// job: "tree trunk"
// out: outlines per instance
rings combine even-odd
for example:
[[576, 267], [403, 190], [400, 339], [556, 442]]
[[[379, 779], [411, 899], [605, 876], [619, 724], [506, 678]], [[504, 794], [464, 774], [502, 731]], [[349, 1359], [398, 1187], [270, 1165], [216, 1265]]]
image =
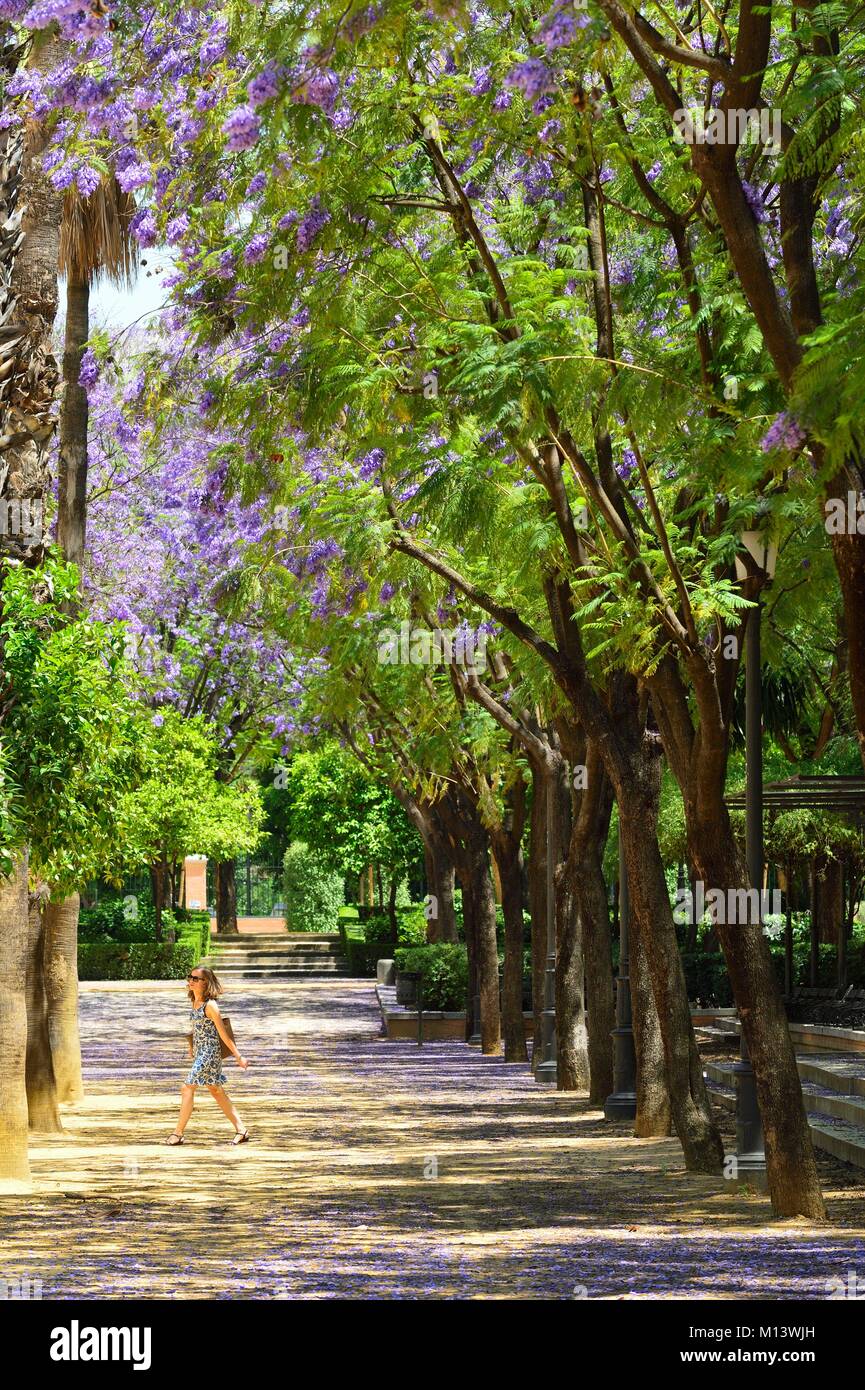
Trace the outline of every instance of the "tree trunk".
[[42, 1132], [58, 1132], [62, 1130], [50, 1040], [47, 1002], [44, 978], [44, 923], [41, 898], [38, 893], [30, 896], [28, 911], [28, 946], [26, 980], [27, 1034], [26, 1065], [26, 1083], [29, 1129]]
[[80, 900], [77, 892], [58, 902], [50, 901], [44, 906], [44, 967], [49, 1033], [58, 1100], [62, 1102], [78, 1101], [83, 1094], [78, 1012], [77, 935]]
[[465, 1036], [466, 1042], [472, 1037], [475, 1025], [479, 1026], [479, 1019], [475, 1017], [476, 1001], [479, 995], [478, 983], [476, 918], [474, 889], [471, 873], [461, 866], [458, 872], [462, 893], [463, 928], [464, 932], [467, 958], [467, 990]]
[[426, 872], [429, 896], [435, 900], [431, 905], [435, 913], [428, 918], [427, 939], [431, 942], [458, 942], [458, 936], [454, 906], [454, 866], [442, 836], [437, 833], [425, 819], [423, 832]]
[[671, 1133], [672, 1113], [663, 1039], [642, 937], [636, 929], [635, 917], [632, 911], [631, 919], [629, 973], [630, 980], [632, 1023], [636, 1061], [636, 1089], [637, 1105], [634, 1132], [637, 1137], [667, 1136]]
[[663, 1040], [673, 1121], [684, 1152], [687, 1168], [694, 1171], [721, 1172], [724, 1151], [712, 1115], [694, 1034], [682, 963], [656, 833], [660, 779], [660, 758], [650, 753], [641, 759], [641, 766], [626, 796], [618, 803], [631, 899], [634, 936], [645, 953]]
[[498, 1054], [501, 1050], [501, 1029], [496, 932], [495, 902], [489, 864], [489, 842], [487, 833], [478, 820], [471, 828], [466, 847], [466, 874], [463, 880], [464, 902], [467, 882], [470, 886], [475, 964], [480, 1000], [480, 1016], [481, 1046], [483, 1054]]
[[2, 1065], [0, 1069], [0, 1194], [29, 1191], [31, 1177], [28, 1156], [28, 1110], [26, 1082], [27, 1021], [26, 984], [28, 949], [28, 915], [27, 860], [25, 852], [9, 877], [0, 879], [0, 1037], [3, 1049]]
[[161, 869], [159, 865], [150, 865], [149, 871], [151, 886], [151, 893], [154, 910], [154, 927], [156, 940], [161, 942], [162, 936], [163, 884]]
[[[763, 1124], [769, 1191], [776, 1216], [805, 1215], [821, 1221], [826, 1217], [796, 1060], [780, 989], [761, 923], [716, 923], [753, 1069]], [[748, 883], [748, 875], [722, 799], [705, 801], [703, 816], [697, 803], [686, 796], [689, 842], [694, 863], [706, 887], [734, 888]]]
[[64, 556], [70, 561], [80, 566], [85, 546], [87, 470], [88, 466], [88, 404], [86, 391], [78, 382], [83, 349], [89, 334], [89, 286], [86, 279], [79, 279], [70, 274], [67, 280], [65, 342], [63, 361], [64, 399], [60, 419], [60, 442], [58, 468], [58, 506], [57, 539]]
[[215, 864], [215, 887], [217, 930], [219, 935], [234, 934], [239, 932], [237, 915], [236, 859], [231, 859]]
[[613, 1046], [612, 1032], [616, 1025], [612, 964], [612, 947], [606, 885], [603, 874], [603, 855], [608, 833], [612, 803], [612, 790], [596, 745], [588, 740], [585, 746], [586, 787], [575, 800], [575, 813], [569, 851], [578, 910], [582, 924], [588, 1035], [588, 1053], [590, 1082], [589, 1103], [601, 1107], [614, 1089]]
[[582, 924], [578, 907], [575, 881], [578, 867], [570, 855], [556, 870], [556, 1030], [557, 1089], [567, 1091], [590, 1091], [590, 1070], [586, 1021]]
[[518, 839], [504, 832], [494, 836], [494, 854], [501, 884], [505, 939], [502, 1003], [502, 1019], [506, 1062], [528, 1062], [522, 1004], [523, 980], [522, 857]]
[[544, 983], [547, 949], [546, 900], [546, 861], [547, 855], [545, 779], [542, 768], [532, 761], [532, 800], [530, 816], [530, 840], [528, 870], [531, 931], [533, 1031], [532, 1050], [532, 1068], [534, 1072], [542, 1056], [542, 1020], [544, 1008]]
[[396, 900], [399, 883], [399, 878], [396, 873], [389, 882], [388, 903], [387, 908], [388, 916], [393, 933], [393, 939], [396, 940], [398, 931], [396, 911]]
[[845, 913], [844, 904], [843, 871], [841, 863], [838, 859], [824, 858], [817, 862], [816, 895], [816, 920], [818, 940], [822, 943], [838, 946]]

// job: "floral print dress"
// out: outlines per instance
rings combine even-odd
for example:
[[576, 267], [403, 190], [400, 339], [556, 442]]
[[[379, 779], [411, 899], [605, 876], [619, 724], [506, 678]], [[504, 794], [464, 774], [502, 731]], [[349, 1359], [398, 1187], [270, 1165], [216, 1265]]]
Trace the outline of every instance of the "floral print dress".
[[198, 1007], [189, 1011], [193, 1037], [193, 1059], [185, 1084], [225, 1085], [226, 1077], [223, 1070], [219, 1036], [215, 1025], [204, 1013], [208, 1000]]

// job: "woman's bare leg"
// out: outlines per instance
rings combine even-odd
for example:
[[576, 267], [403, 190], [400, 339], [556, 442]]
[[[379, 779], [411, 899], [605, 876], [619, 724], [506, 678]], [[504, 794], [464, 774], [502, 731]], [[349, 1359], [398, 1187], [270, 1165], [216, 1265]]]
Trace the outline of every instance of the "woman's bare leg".
[[238, 1133], [242, 1132], [245, 1128], [232, 1102], [222, 1086], [209, 1086], [210, 1092], [222, 1110], [231, 1121]]
[[184, 1083], [181, 1088], [181, 1106], [175, 1132], [182, 1135], [191, 1115], [193, 1108], [196, 1088], [194, 1084], [188, 1084]]

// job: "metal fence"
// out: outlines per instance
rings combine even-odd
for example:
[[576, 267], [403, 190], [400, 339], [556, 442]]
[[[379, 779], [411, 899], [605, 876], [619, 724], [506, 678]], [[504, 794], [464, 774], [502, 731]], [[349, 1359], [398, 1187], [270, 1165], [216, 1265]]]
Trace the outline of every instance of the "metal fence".
[[[284, 915], [283, 877], [280, 865], [254, 863], [249, 855], [237, 857], [236, 874], [237, 911], [239, 916], [254, 917], [280, 917]], [[207, 903], [213, 908], [215, 904], [214, 864], [207, 862]]]

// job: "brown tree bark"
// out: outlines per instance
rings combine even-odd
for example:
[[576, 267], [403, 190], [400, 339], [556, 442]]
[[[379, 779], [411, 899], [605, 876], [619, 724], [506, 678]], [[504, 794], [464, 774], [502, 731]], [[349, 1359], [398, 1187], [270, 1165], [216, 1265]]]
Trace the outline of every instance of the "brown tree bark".
[[60, 448], [58, 468], [58, 506], [57, 539], [64, 556], [73, 563], [81, 565], [85, 547], [87, 470], [88, 464], [88, 403], [86, 391], [78, 382], [84, 346], [89, 334], [89, 302], [90, 290], [87, 279], [67, 278], [65, 340], [63, 360], [64, 401], [60, 419]]
[[816, 864], [816, 923], [819, 942], [838, 946], [845, 913], [843, 878], [843, 867], [839, 860], [825, 857]]
[[29, 1129], [44, 1132], [58, 1132], [62, 1130], [50, 1040], [47, 1004], [43, 971], [44, 925], [42, 908], [43, 898], [38, 892], [30, 895], [28, 910], [28, 947], [26, 981], [27, 1036], [26, 1063], [26, 1085]]
[[474, 956], [480, 999], [481, 1049], [484, 1054], [498, 1054], [501, 1050], [501, 1027], [496, 930], [495, 901], [489, 863], [489, 838], [480, 821], [470, 824], [466, 839], [465, 871], [462, 877], [464, 900], [468, 883], [472, 914]]
[[232, 859], [215, 864], [215, 887], [217, 932], [221, 935], [238, 934], [237, 909], [236, 860]]
[[59, 901], [49, 901], [44, 908], [44, 976], [48, 1015], [48, 1027], [58, 1099], [62, 1102], [78, 1101], [83, 1094], [78, 1014], [77, 934], [80, 899], [76, 892]]
[[608, 833], [612, 803], [612, 789], [596, 745], [587, 740], [584, 751], [587, 787], [575, 796], [576, 811], [568, 855], [574, 880], [578, 912], [582, 923], [587, 1014], [590, 1103], [601, 1107], [614, 1088], [612, 1032], [615, 1026], [615, 999], [613, 983], [611, 937], [607, 893], [603, 872], [603, 855]]
[[630, 980], [633, 1035], [637, 1066], [636, 1083], [637, 1109], [633, 1131], [637, 1137], [667, 1136], [671, 1133], [672, 1112], [664, 1045], [643, 939], [632, 913], [630, 941]]
[[531, 764], [532, 782], [529, 852], [527, 870], [528, 876], [531, 931], [533, 1033], [531, 1062], [534, 1073], [542, 1054], [542, 1018], [544, 1007], [544, 980], [547, 950], [546, 899], [547, 819], [544, 768], [533, 760]]
[[28, 918], [27, 860], [26, 852], [15, 866], [11, 875], [0, 879], [0, 1037], [3, 1041], [3, 1060], [0, 1069], [0, 1193], [27, 1192], [31, 1178], [28, 1155], [28, 1109], [26, 1083]]
[[502, 996], [502, 1023], [506, 1061], [527, 1063], [528, 1059], [522, 1010], [523, 971], [522, 856], [518, 841], [515, 845], [511, 836], [501, 836], [494, 839], [494, 852], [501, 883], [505, 938]]
[[578, 866], [570, 853], [566, 860], [557, 866], [555, 879], [556, 895], [556, 1031], [557, 1089], [565, 1091], [591, 1091], [591, 1080], [585, 1002], [585, 970], [583, 954], [583, 931], [576, 888]]

